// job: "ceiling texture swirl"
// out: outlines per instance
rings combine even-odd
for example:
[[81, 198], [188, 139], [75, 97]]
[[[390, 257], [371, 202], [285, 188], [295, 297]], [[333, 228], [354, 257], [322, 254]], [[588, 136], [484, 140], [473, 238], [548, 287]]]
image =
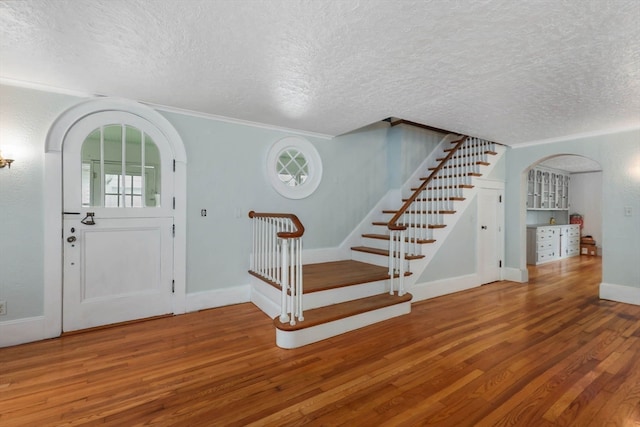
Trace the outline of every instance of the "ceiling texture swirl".
[[391, 116], [511, 145], [640, 127], [640, 0], [549, 0], [527, 1], [501, 0], [183, 0], [7, 0], [0, 3], [0, 81], [34, 85], [57, 90], [122, 97], [159, 106], [330, 136], [341, 135]]

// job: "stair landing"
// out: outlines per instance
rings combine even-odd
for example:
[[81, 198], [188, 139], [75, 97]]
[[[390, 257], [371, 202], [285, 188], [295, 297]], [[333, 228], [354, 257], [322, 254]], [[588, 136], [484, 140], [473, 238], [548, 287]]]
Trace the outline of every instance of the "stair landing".
[[[303, 285], [305, 294], [359, 284], [379, 281], [389, 279], [388, 268], [352, 260], [337, 261], [311, 264], [305, 264], [303, 267]], [[275, 283], [250, 271], [249, 273], [279, 289], [281, 287]]]
[[389, 278], [388, 267], [383, 267], [353, 260], [338, 261], [304, 265], [303, 270], [304, 293], [308, 293], [340, 287], [385, 280]]
[[[303, 321], [299, 321], [292, 325], [287, 322], [282, 323], [277, 315], [273, 321], [276, 328], [276, 344], [282, 348], [296, 348], [394, 317], [410, 313], [412, 295], [407, 293], [399, 297], [397, 293], [392, 295], [386, 292], [340, 302], [335, 301], [340, 299], [339, 292], [361, 285], [389, 280], [388, 268], [352, 260], [337, 261], [312, 264], [304, 264], [303, 269], [303, 286], [305, 295], [324, 292], [330, 292], [335, 303], [305, 310]], [[250, 273], [279, 290], [279, 286], [251, 272]]]

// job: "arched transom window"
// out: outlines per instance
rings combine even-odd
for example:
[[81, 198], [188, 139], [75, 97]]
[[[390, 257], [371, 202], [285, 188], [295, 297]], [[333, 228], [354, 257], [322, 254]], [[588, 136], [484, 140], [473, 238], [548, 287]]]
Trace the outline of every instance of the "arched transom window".
[[92, 131], [83, 142], [81, 150], [82, 173], [81, 188], [81, 203], [83, 207], [130, 208], [159, 207], [161, 190], [161, 163], [160, 152], [152, 137], [137, 127], [121, 124], [102, 125]]

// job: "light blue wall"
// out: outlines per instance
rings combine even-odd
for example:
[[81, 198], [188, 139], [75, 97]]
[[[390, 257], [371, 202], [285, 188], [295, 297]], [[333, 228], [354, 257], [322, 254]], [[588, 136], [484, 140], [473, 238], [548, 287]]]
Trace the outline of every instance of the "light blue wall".
[[[640, 197], [640, 129], [611, 134], [571, 139], [558, 142], [527, 146], [508, 150], [507, 155], [506, 210], [506, 267], [525, 270], [525, 228], [524, 171], [531, 165], [549, 157], [561, 154], [573, 154], [585, 156], [599, 162], [602, 167], [602, 208], [603, 282], [616, 285], [640, 287]], [[633, 216], [624, 216], [624, 207], [631, 207]]]
[[[251, 240], [251, 224], [247, 215], [250, 210], [261, 212], [286, 212], [296, 214], [305, 226], [304, 249], [337, 247], [387, 191], [387, 124], [382, 123], [330, 140], [306, 137], [318, 151], [323, 163], [323, 179], [315, 193], [305, 199], [295, 200], [284, 198], [271, 187], [266, 174], [266, 157], [272, 144], [290, 134], [275, 130], [270, 130], [173, 113], [161, 112], [176, 129], [184, 141], [188, 159], [187, 174], [187, 289], [189, 293], [246, 284]], [[200, 216], [201, 208], [207, 210], [207, 217]]]
[[[183, 138], [188, 159], [187, 172], [187, 293], [245, 285], [248, 281], [247, 276], [250, 242], [250, 222], [247, 216], [249, 210], [296, 213], [306, 226], [305, 249], [337, 247], [390, 188], [388, 169], [388, 124], [382, 122], [331, 140], [307, 137], [322, 157], [324, 173], [322, 182], [316, 192], [307, 198], [299, 200], [286, 199], [275, 191], [268, 182], [265, 171], [266, 155], [272, 144], [290, 133], [224, 122], [177, 113], [161, 112], [172, 124]], [[0, 282], [0, 299], [7, 300], [9, 314], [0, 318], [0, 322], [43, 315], [43, 267], [44, 173], [44, 148], [47, 133], [55, 119], [67, 109], [84, 100], [77, 97], [0, 84], [0, 148], [9, 143], [19, 147], [13, 168], [0, 170], [0, 260], [0, 269], [4, 272]], [[402, 150], [405, 157], [414, 158], [409, 145]], [[207, 209], [207, 217], [200, 216], [200, 209]]]
[[390, 188], [400, 188], [420, 165], [424, 160], [437, 146], [446, 134], [402, 124], [389, 128], [387, 145], [388, 147], [387, 167], [389, 176], [389, 184]]
[[0, 85], [0, 150], [6, 151], [8, 146], [12, 149], [15, 160], [11, 168], [0, 169], [0, 272], [0, 300], [7, 300], [7, 315], [0, 317], [1, 322], [42, 315], [44, 292], [44, 210], [44, 148], [47, 132], [60, 113], [80, 100], [75, 97]]
[[477, 268], [476, 263], [477, 227], [477, 197], [471, 201], [468, 207], [463, 213], [451, 232], [431, 261], [426, 269], [415, 283], [422, 283], [454, 277], [458, 277], [475, 273]]
[[[282, 131], [264, 129], [174, 113], [162, 112], [182, 136], [188, 156], [187, 252], [188, 266], [187, 289], [189, 293], [246, 285], [250, 236], [248, 210], [291, 212], [297, 214], [306, 226], [305, 245], [306, 249], [335, 247], [345, 238], [389, 189], [398, 187], [430, 150], [420, 145], [414, 137], [401, 132], [397, 136], [401, 150], [389, 153], [389, 143], [394, 141], [387, 124], [381, 123], [331, 140], [308, 138], [320, 153], [324, 169], [323, 179], [317, 191], [306, 199], [289, 200], [276, 193], [267, 182], [265, 171], [266, 152], [274, 142], [289, 134]], [[9, 315], [1, 317], [0, 322], [43, 315], [43, 252], [44, 146], [47, 133], [55, 119], [68, 108], [80, 102], [82, 98], [4, 85], [0, 85], [0, 148], [9, 144], [15, 146], [16, 160], [11, 169], [0, 170], [0, 272], [0, 299], [7, 299]], [[603, 165], [603, 212], [604, 282], [640, 287], [640, 237], [640, 178], [631, 172], [640, 160], [640, 130], [618, 134], [509, 150], [503, 167], [499, 165], [491, 178], [499, 179], [502, 167], [506, 172], [507, 267], [522, 268], [524, 241], [519, 231], [524, 231], [524, 202], [520, 203], [521, 173], [532, 163], [554, 154], [577, 154], [592, 158]], [[623, 206], [631, 206], [635, 216], [623, 217]], [[443, 278], [453, 273], [442, 270], [432, 273], [432, 277]], [[208, 215], [201, 218], [199, 209], [207, 209]]]

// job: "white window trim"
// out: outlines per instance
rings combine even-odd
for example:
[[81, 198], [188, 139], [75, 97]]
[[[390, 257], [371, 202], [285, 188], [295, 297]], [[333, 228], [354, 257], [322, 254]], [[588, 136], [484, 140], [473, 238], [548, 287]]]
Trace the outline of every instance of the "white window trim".
[[[322, 177], [322, 164], [320, 156], [318, 152], [312, 144], [306, 139], [296, 136], [289, 136], [276, 141], [272, 146], [267, 156], [266, 169], [267, 176], [273, 187], [278, 193], [287, 198], [292, 199], [303, 199], [313, 194], [320, 184]], [[288, 186], [279, 178], [277, 170], [277, 164], [280, 155], [284, 150], [294, 148], [303, 154], [308, 162], [309, 172], [308, 176], [302, 184], [295, 186]]]

